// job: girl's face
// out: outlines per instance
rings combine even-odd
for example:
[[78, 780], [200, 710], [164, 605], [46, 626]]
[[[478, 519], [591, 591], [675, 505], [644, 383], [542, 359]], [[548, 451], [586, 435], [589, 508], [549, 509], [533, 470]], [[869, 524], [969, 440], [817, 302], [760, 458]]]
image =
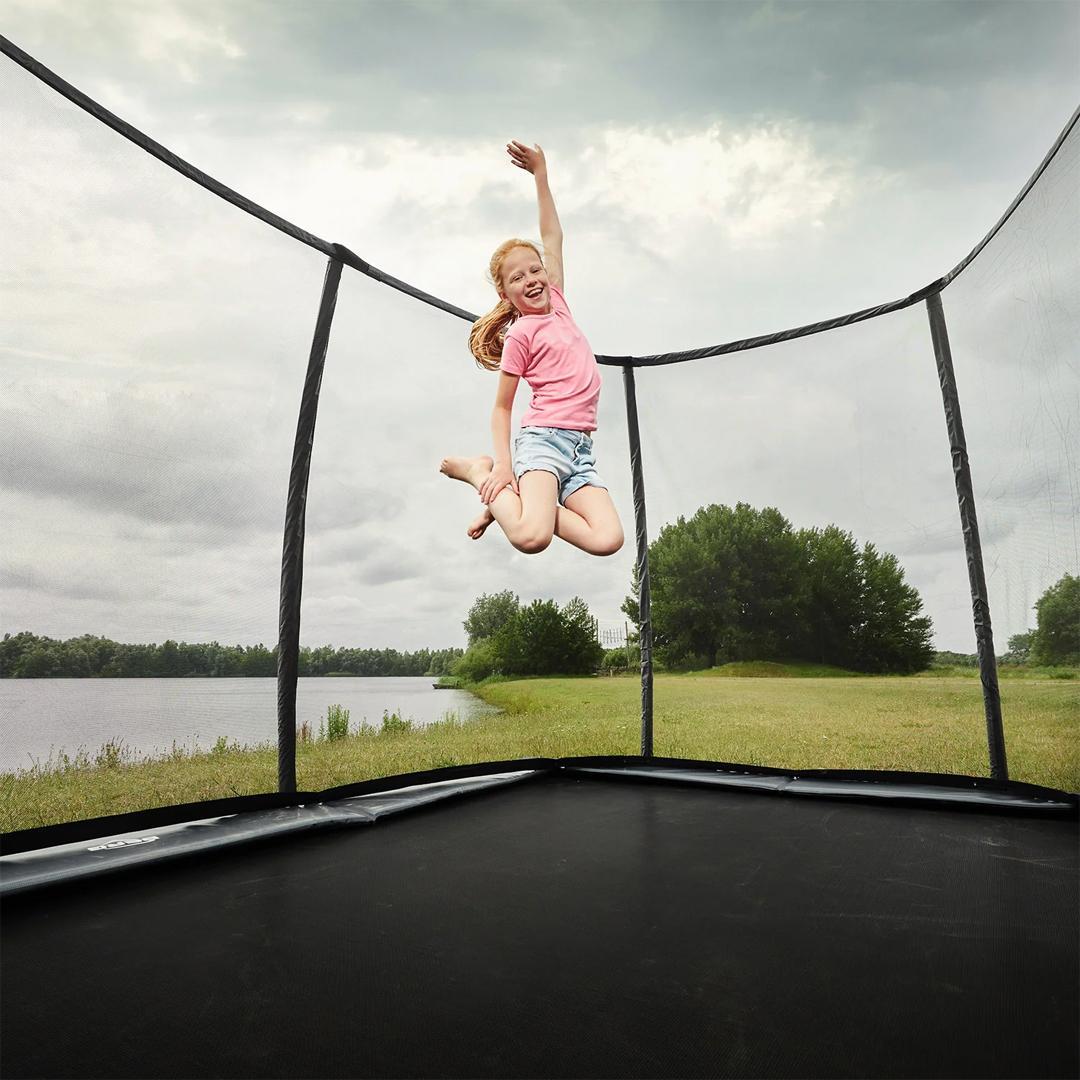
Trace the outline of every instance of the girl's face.
[[511, 250], [504, 259], [501, 270], [501, 276], [504, 290], [502, 294], [523, 315], [549, 314], [551, 310], [548, 278], [542, 262], [530, 248], [518, 247]]

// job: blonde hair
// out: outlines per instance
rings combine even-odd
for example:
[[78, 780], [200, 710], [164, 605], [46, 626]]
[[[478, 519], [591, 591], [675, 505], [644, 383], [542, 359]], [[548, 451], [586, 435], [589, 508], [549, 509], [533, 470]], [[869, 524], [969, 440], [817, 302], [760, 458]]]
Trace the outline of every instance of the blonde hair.
[[[519, 312], [508, 299], [501, 299], [497, 306], [473, 324], [469, 339], [469, 347], [479, 367], [490, 371], [500, 371], [502, 350], [506, 333], [519, 316]], [[532, 249], [543, 266], [541, 252], [532, 241], [514, 238], [501, 243], [490, 258], [488, 279], [499, 291], [502, 287], [501, 272], [503, 263], [509, 252], [519, 247]]]

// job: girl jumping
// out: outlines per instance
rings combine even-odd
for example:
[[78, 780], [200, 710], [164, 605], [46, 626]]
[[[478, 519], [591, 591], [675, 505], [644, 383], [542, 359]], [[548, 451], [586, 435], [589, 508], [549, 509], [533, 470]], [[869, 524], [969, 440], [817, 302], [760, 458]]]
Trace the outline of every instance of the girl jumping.
[[[480, 367], [500, 373], [491, 423], [495, 456], [446, 457], [439, 471], [476, 488], [485, 509], [466, 530], [476, 540], [496, 520], [512, 545], [525, 554], [546, 550], [554, 535], [593, 555], [610, 555], [621, 549], [624, 538], [621, 522], [608, 491], [596, 472], [591, 436], [595, 429], [601, 379], [593, 352], [572, 317], [563, 294], [562, 231], [548, 183], [544, 151], [513, 141], [506, 146], [513, 164], [535, 175], [544, 259], [531, 241], [508, 239], [497, 248], [490, 261], [490, 278], [502, 301], [472, 326], [469, 347]], [[512, 405], [521, 376], [533, 392], [511, 455], [510, 438]]]

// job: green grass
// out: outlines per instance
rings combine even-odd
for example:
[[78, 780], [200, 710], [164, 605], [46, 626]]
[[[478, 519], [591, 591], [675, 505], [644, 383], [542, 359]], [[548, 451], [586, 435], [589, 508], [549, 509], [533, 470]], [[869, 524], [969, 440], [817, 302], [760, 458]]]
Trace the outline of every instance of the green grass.
[[[800, 661], [790, 662], [749, 661], [729, 663], [708, 669], [686, 673], [688, 677], [757, 677], [780, 678], [852, 678], [871, 679], [881, 677], [821, 664]], [[1072, 680], [1080, 677], [1080, 669], [1067, 667], [1034, 667], [1001, 663], [997, 668], [999, 682], [1004, 679], [1051, 679]], [[910, 678], [936, 678], [949, 677], [979, 679], [980, 674], [978, 667], [951, 665], [935, 666]]]
[[[753, 664], [754, 675], [721, 669], [689, 675], [657, 674], [654, 686], [654, 751], [658, 756], [696, 758], [795, 768], [886, 769], [988, 775], [981, 686], [970, 676], [867, 677], [831, 672], [810, 674], [806, 668], [765, 675]], [[464, 723], [451, 713], [439, 724], [410, 728], [396, 713], [380, 731], [298, 742], [298, 785], [303, 790], [318, 790], [366, 779], [457, 764], [534, 757], [639, 753], [640, 743], [640, 684], [636, 675], [598, 678], [491, 680], [474, 687], [476, 694], [504, 711]], [[221, 739], [212, 751], [193, 755], [177, 748], [163, 760], [139, 761], [114, 742], [94, 756], [56, 762], [17, 774], [0, 774], [0, 829], [5, 831], [156, 806], [271, 791], [276, 789], [276, 747], [243, 750]], [[1001, 690], [1011, 777], [1076, 792], [1080, 787], [1080, 693], [1068, 679], [1030, 677], [1003, 680]]]
[[687, 673], [687, 677], [745, 677], [768, 678], [873, 678], [864, 674], [826, 665], [807, 662], [792, 662], [744, 661], [730, 663], [707, 669]]

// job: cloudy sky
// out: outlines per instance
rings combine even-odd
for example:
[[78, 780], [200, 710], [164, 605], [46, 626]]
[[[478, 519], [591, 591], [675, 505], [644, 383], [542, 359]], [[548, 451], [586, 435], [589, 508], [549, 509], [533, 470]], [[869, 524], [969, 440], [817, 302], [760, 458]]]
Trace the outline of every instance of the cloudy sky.
[[[505, 157], [509, 138], [543, 146], [565, 235], [567, 301], [595, 352], [622, 356], [691, 348], [799, 325], [905, 296], [950, 270], [998, 220], [1068, 122], [1080, 94], [1080, 4], [1048, 2], [541, 3], [0, 0], [0, 32], [78, 88], [229, 187], [394, 275], [476, 313], [497, 299], [485, 275], [491, 250], [510, 235], [539, 239], [533, 181]], [[6, 152], [0, 162], [3, 303], [0, 307], [0, 496], [5, 526], [0, 631], [272, 644], [276, 638], [281, 526], [298, 401], [326, 259], [180, 179], [2, 58], [0, 71]], [[583, 595], [605, 629], [620, 627], [634, 554], [622, 373], [606, 367], [595, 449], [630, 539], [617, 556], [598, 560], [557, 542], [539, 557], [517, 554], [494, 527], [478, 544], [464, 536], [478, 498], [436, 471], [443, 454], [490, 452], [489, 418], [496, 378], [475, 368], [466, 348], [468, 324], [346, 270], [331, 340], [313, 457], [304, 588], [303, 643], [411, 649], [465, 644], [461, 621], [476, 595], [511, 588], [525, 601]], [[935, 622], [938, 647], [974, 651], [965, 564], [925, 309], [921, 305], [881, 320], [775, 348], [638, 373], [650, 533], [710, 502], [778, 507], [796, 527], [836, 524], [898, 556]], [[997, 646], [1035, 621], [1030, 606], [1046, 586], [1077, 567], [1076, 139], [1005, 233], [945, 294], [987, 554]]]

